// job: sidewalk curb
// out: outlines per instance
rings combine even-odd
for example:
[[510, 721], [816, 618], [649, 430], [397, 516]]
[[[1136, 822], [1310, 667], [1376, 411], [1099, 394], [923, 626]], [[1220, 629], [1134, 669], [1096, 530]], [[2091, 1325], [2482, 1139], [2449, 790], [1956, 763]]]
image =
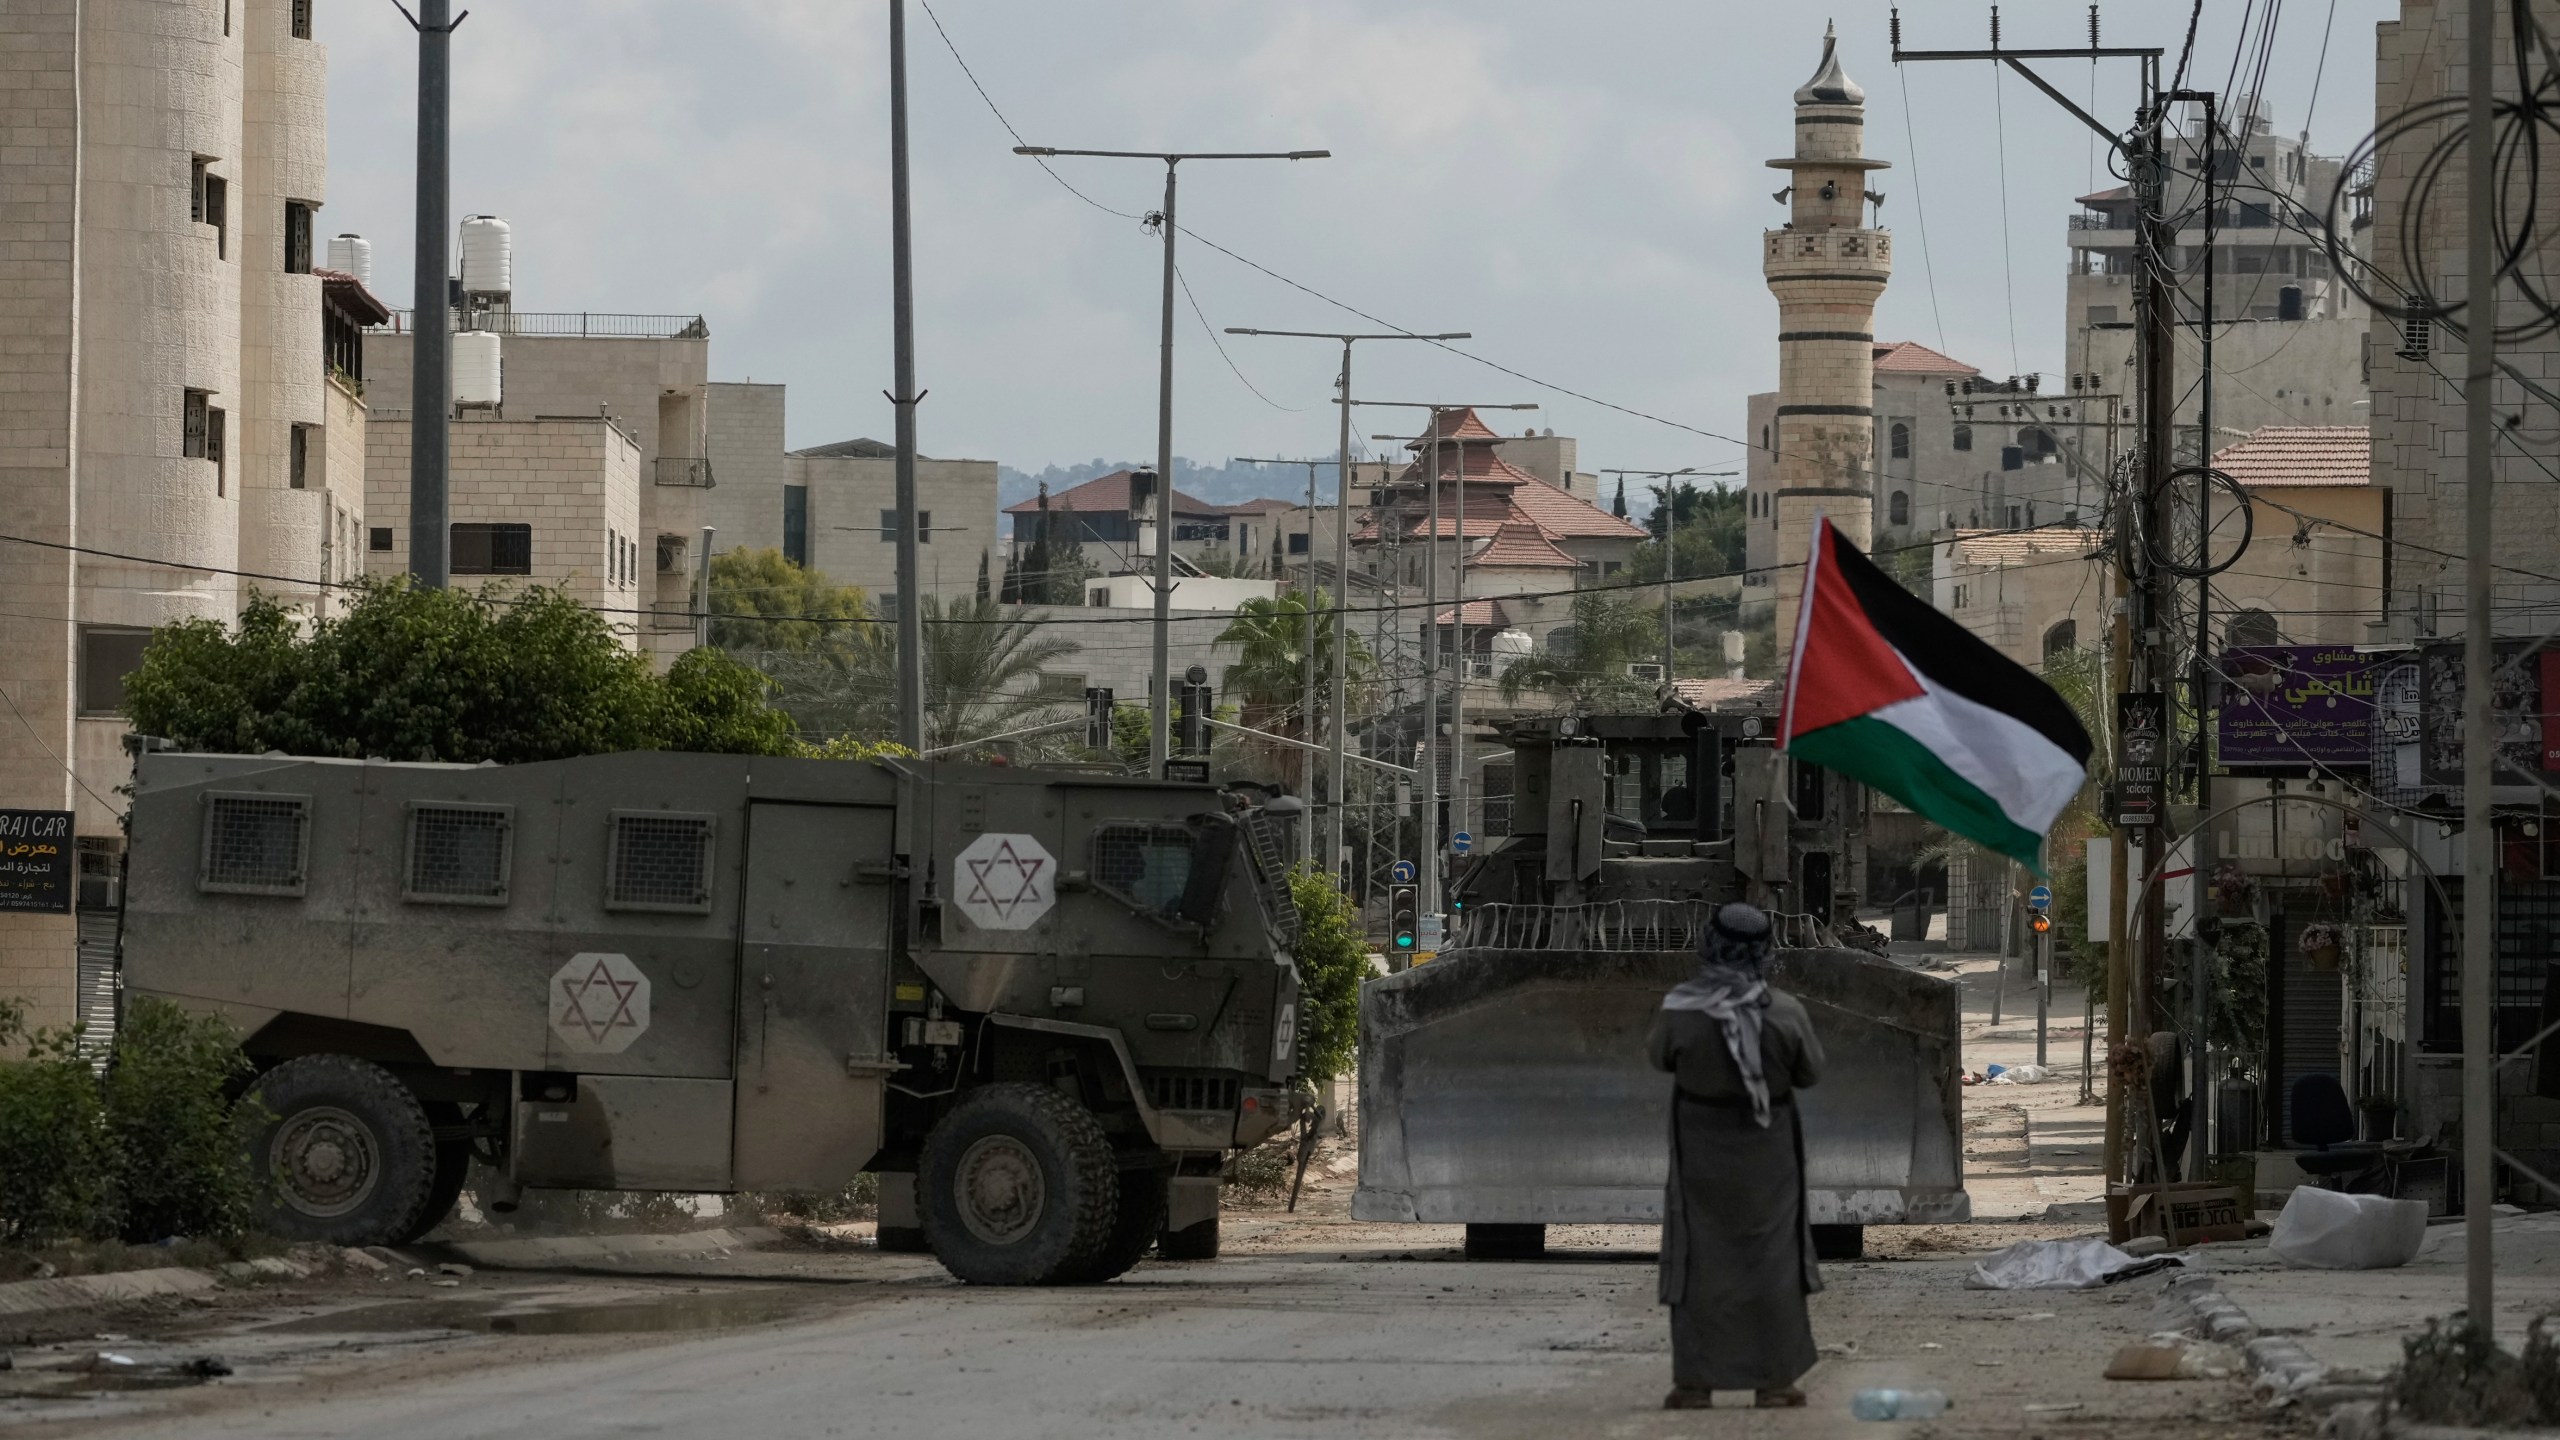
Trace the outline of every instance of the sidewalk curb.
[[0, 1284], [0, 1316], [18, 1317], [163, 1296], [196, 1293], [218, 1287], [221, 1278], [212, 1271], [187, 1268], [158, 1268], [15, 1282]]
[[682, 1232], [443, 1241], [407, 1247], [416, 1251], [455, 1254], [475, 1264], [495, 1268], [537, 1269], [594, 1260], [707, 1253], [756, 1248], [785, 1238], [775, 1227], [741, 1227]]
[[2262, 1334], [2251, 1317], [2221, 1290], [2210, 1272], [2184, 1275], [2172, 1279], [2161, 1299], [2162, 1317], [2202, 1337], [2239, 1348], [2247, 1360], [2254, 1395], [2271, 1409], [2297, 1405], [2322, 1418], [2319, 1433], [2334, 1440], [2378, 1440], [2385, 1435], [2413, 1440], [2456, 1440], [2452, 1431], [2441, 1436], [2384, 1426], [2379, 1414], [2388, 1386], [2367, 1372], [2339, 1370], [2321, 1363], [2293, 1336]]

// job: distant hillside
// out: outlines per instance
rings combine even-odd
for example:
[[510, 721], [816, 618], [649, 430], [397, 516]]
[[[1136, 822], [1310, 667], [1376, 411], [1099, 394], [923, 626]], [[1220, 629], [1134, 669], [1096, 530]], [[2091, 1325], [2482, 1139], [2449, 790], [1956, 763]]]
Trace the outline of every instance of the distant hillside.
[[[1178, 456], [1175, 461], [1175, 489], [1209, 502], [1231, 504], [1265, 497], [1304, 500], [1307, 470], [1301, 465], [1272, 466], [1245, 464], [1205, 466]], [[1025, 472], [1009, 466], [999, 466], [999, 505], [1006, 506], [1034, 498], [1040, 485], [1045, 482], [1053, 494], [1107, 473], [1150, 465], [1151, 461], [1096, 459], [1074, 465], [1052, 465], [1038, 472]], [[1319, 470], [1319, 493], [1329, 497], [1332, 492], [1331, 466]]]

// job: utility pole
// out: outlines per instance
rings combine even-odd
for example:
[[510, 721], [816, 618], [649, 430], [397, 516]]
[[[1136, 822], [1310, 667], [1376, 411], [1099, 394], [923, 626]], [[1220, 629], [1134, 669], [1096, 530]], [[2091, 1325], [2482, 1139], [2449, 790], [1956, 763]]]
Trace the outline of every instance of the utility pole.
[[[1312, 737], [1317, 715], [1317, 592], [1313, 530], [1317, 501], [1316, 471], [1329, 461], [1318, 459], [1241, 457], [1230, 463], [1281, 464], [1304, 464], [1307, 469], [1307, 546], [1301, 593], [1303, 614], [1301, 732]], [[1298, 755], [1302, 794], [1311, 806], [1318, 802], [1315, 750], [1302, 748]], [[1310, 823], [1297, 835], [1301, 858], [1312, 862], [1316, 852], [1315, 816], [1310, 815]], [[1343, 799], [1341, 780], [1337, 771], [1331, 803], [1337, 828]]]
[[1331, 715], [1328, 775], [1333, 801], [1327, 833], [1327, 865], [1339, 883], [1344, 873], [1348, 771], [1346, 765], [1349, 544], [1352, 481], [1350, 384], [1353, 344], [1365, 340], [1413, 340], [1437, 342], [1472, 338], [1470, 331], [1421, 334], [1402, 332], [1316, 332], [1228, 327], [1227, 334], [1323, 339], [1340, 343], [1343, 358], [1337, 381], [1338, 432], [1337, 491], [1331, 670]]
[[417, 14], [411, 21], [419, 42], [416, 148], [413, 307], [412, 449], [410, 488], [410, 573], [421, 588], [442, 589], [449, 583], [450, 266], [449, 222], [450, 38], [460, 19], [449, 19], [449, 0], [418, 0]]
[[923, 398], [916, 389], [915, 372], [909, 157], [906, 93], [904, 0], [890, 0], [891, 141], [893, 282], [893, 393], [888, 397], [895, 408], [894, 502], [898, 519], [895, 562], [898, 597], [898, 742], [920, 757], [925, 751], [923, 719], [923, 646], [920, 583], [916, 405]]
[[2493, 1025], [2497, 870], [2492, 811], [2496, 740], [2492, 717], [2492, 444], [2499, 273], [2492, 229], [2498, 169], [2493, 135], [2497, 13], [2495, 0], [2469, 0], [2468, 15], [2466, 336], [2464, 822], [2464, 882], [2460, 984], [2463, 1046], [2462, 1123], [2466, 1253], [2466, 1308], [2478, 1335], [2489, 1336], [2494, 1328], [2491, 1212], [2495, 1113]]
[[[1989, 61], [2010, 68], [2123, 155], [2138, 203], [2137, 367], [2142, 439], [2139, 481], [2144, 504], [2128, 508], [2148, 536], [2169, 534], [2169, 477], [2174, 460], [2176, 292], [2168, 258], [2177, 238], [2166, 214], [2165, 96], [2159, 47], [2111, 47], [2101, 44], [2098, 9], [2090, 5], [2087, 47], [2022, 49], [2001, 46], [1995, 17], [1990, 49], [1904, 50], [1898, 7], [1890, 19], [1894, 61]], [[2148, 885], [2139, 924], [2126, 914], [2125, 876], [2135, 835], [2145, 833], [2146, 865], [2170, 844], [2165, 813], [2145, 825], [2128, 825], [2120, 808], [2113, 836], [2109, 971], [2109, 1059], [2149, 1029], [2152, 989], [2163, 941], [2163, 888]], [[2168, 678], [2166, 624], [2172, 612], [2172, 576], [2130, 535], [2121, 544], [2120, 585], [2127, 612], [2119, 619], [2118, 681], [2126, 693], [2165, 688]], [[2027, 60], [2131, 59], [2138, 65], [2140, 98], [2133, 128], [2121, 136], [2030, 68]], [[2128, 1176], [2147, 1143], [2125, 1154], [2127, 1086], [2111, 1083], [2107, 1093], [2109, 1180]], [[2127, 953], [2138, 930], [2145, 950], [2138, 967]]]
[[[1536, 410], [1539, 403], [1466, 403], [1351, 400], [1352, 405], [1426, 410], [1430, 417], [1422, 435], [1411, 439], [1429, 447], [1428, 541], [1426, 546], [1423, 705], [1426, 758], [1424, 781], [1422, 854], [1418, 858], [1423, 913], [1441, 915], [1443, 830], [1440, 813], [1442, 746], [1439, 739], [1439, 677], [1446, 664], [1439, 647], [1440, 483], [1441, 420], [1444, 415], [1473, 410]], [[1461, 656], [1451, 706], [1449, 784], [1453, 813], [1447, 830], [1464, 827], [1464, 628], [1463, 624], [1464, 520], [1463, 510], [1464, 448], [1459, 446], [1457, 478], [1456, 610], [1451, 614]], [[1409, 438], [1379, 435], [1371, 438], [1386, 441]]]
[[1150, 771], [1160, 779], [1170, 754], [1170, 689], [1169, 637], [1170, 621], [1173, 465], [1172, 428], [1175, 295], [1177, 276], [1175, 252], [1177, 167], [1184, 160], [1296, 160], [1330, 158], [1329, 150], [1301, 150], [1285, 152], [1143, 152], [1016, 146], [1013, 153], [1035, 158], [1080, 157], [1157, 160], [1165, 164], [1164, 208], [1153, 218], [1164, 242], [1160, 310], [1160, 361], [1154, 573]]
[[1620, 477], [1622, 486], [1626, 477], [1661, 479], [1662, 512], [1664, 517], [1664, 568], [1662, 588], [1663, 681], [1668, 684], [1675, 678], [1674, 585], [1676, 574], [1677, 478], [1685, 476], [1704, 478], [1728, 478], [1740, 472], [1701, 472], [1690, 466], [1675, 470], [1606, 469], [1598, 473]]

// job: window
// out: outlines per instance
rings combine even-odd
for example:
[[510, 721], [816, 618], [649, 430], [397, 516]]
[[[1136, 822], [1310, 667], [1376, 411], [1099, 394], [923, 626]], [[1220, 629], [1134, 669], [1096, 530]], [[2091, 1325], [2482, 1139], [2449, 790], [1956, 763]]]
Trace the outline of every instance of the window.
[[412, 902], [504, 905], [508, 898], [511, 852], [511, 806], [413, 802], [409, 809], [403, 898]]
[[294, 424], [289, 429], [289, 487], [298, 490], [309, 488], [311, 436], [314, 427], [303, 424]]
[[198, 157], [193, 160], [191, 170], [191, 217], [195, 222], [214, 226], [216, 233], [218, 258], [227, 258], [227, 180], [210, 172], [210, 158]]
[[1970, 452], [1973, 448], [1973, 434], [1970, 426], [1960, 424], [1954, 427], [1952, 438], [1952, 449], [1961, 452]]
[[2398, 353], [2403, 358], [2413, 360], [2424, 360], [2430, 352], [2431, 342], [2431, 321], [2425, 317], [2411, 317], [2403, 322], [2402, 346]]
[[1911, 434], [1909, 424], [1898, 421], [1892, 424], [1889, 431], [1890, 459], [1909, 459], [1911, 455]]
[[288, 200], [284, 206], [284, 269], [286, 273], [307, 274], [313, 270], [313, 207], [305, 202]]
[[2238, 225], [2242, 228], [2268, 228], [2272, 223], [2270, 207], [2267, 203], [2245, 202], [2239, 205]]
[[182, 437], [182, 455], [192, 458], [203, 458], [207, 456], [207, 419], [209, 399], [208, 392], [190, 389], [183, 392]]
[[393, 531], [391, 527], [370, 527], [368, 531], [368, 549], [374, 552], [390, 552], [393, 548]]
[[2093, 326], [2115, 325], [2119, 319], [2119, 307], [2112, 305], [2091, 305], [2086, 308], [2086, 324]]
[[232, 33], [232, 0], [222, 0], [222, 34], [227, 37]]
[[292, 38], [308, 40], [313, 38], [312, 25], [312, 0], [290, 0], [290, 34]]
[[2226, 627], [2225, 646], [2271, 646], [2281, 643], [2281, 636], [2274, 616], [2262, 609], [2251, 608], [2242, 610], [2233, 615]]
[[808, 563], [808, 487], [804, 485], [785, 485], [783, 489], [782, 548], [785, 559], [804, 568]]
[[611, 819], [605, 909], [698, 913], [710, 912], [710, 876], [714, 821], [712, 816], [661, 812], [616, 812]]
[[1293, 532], [1288, 537], [1288, 553], [1292, 555], [1303, 555], [1309, 552], [1309, 536], [1304, 532]]
[[125, 680], [138, 666], [152, 634], [148, 629], [98, 626], [80, 628], [77, 676], [80, 714], [105, 716], [119, 714], [123, 709]]
[[2066, 655], [2077, 648], [2075, 620], [2065, 619], [2048, 628], [2043, 636], [2041, 651], [2043, 657], [2048, 661], [2060, 655]]
[[[897, 512], [893, 509], [882, 509], [879, 513], [879, 540], [883, 543], [893, 543], [897, 540], [900, 526]], [[918, 529], [917, 544], [931, 544], [933, 530], [931, 511], [920, 509], [916, 512]]]
[[1086, 603], [1090, 607], [1108, 607], [1110, 603], [1110, 591], [1106, 588], [1098, 587], [1088, 589]]
[[1195, 839], [1188, 828], [1177, 824], [1112, 823], [1095, 827], [1090, 844], [1090, 874], [1096, 887], [1147, 913], [1169, 915], [1177, 911], [1190, 878]]
[[1069, 674], [1042, 672], [1035, 677], [1035, 695], [1052, 698], [1083, 699], [1087, 686], [1087, 675], [1080, 673]]
[[1960, 610], [1969, 607], [1969, 587], [1962, 584], [1953, 586], [1952, 597], [1953, 607]]
[[531, 574], [531, 525], [520, 523], [463, 523], [450, 525], [450, 574]]
[[1767, 450], [1771, 448], [1771, 428], [1765, 424], [1762, 428], [1761, 441], [1761, 448]]
[[1895, 526], [1907, 526], [1910, 522], [1910, 506], [1908, 493], [1896, 490], [1889, 495], [1888, 524]]
[[214, 792], [206, 796], [200, 855], [199, 889], [204, 892], [296, 896], [304, 894], [308, 831], [308, 797]]

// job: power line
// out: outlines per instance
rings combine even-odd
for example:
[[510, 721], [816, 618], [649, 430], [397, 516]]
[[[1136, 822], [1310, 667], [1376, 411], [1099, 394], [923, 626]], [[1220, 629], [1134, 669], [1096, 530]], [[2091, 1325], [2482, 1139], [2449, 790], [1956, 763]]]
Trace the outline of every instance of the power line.
[[1906, 148], [1912, 172], [1914, 204], [1918, 219], [1924, 270], [1940, 350], [1943, 354], [1949, 347], [1934, 279], [1934, 268], [1925, 213], [1925, 197], [1917, 154], [1917, 132], [1911, 116], [1907, 70], [1898, 65], [1894, 68], [1900, 82], [1901, 96], [1906, 125]]

